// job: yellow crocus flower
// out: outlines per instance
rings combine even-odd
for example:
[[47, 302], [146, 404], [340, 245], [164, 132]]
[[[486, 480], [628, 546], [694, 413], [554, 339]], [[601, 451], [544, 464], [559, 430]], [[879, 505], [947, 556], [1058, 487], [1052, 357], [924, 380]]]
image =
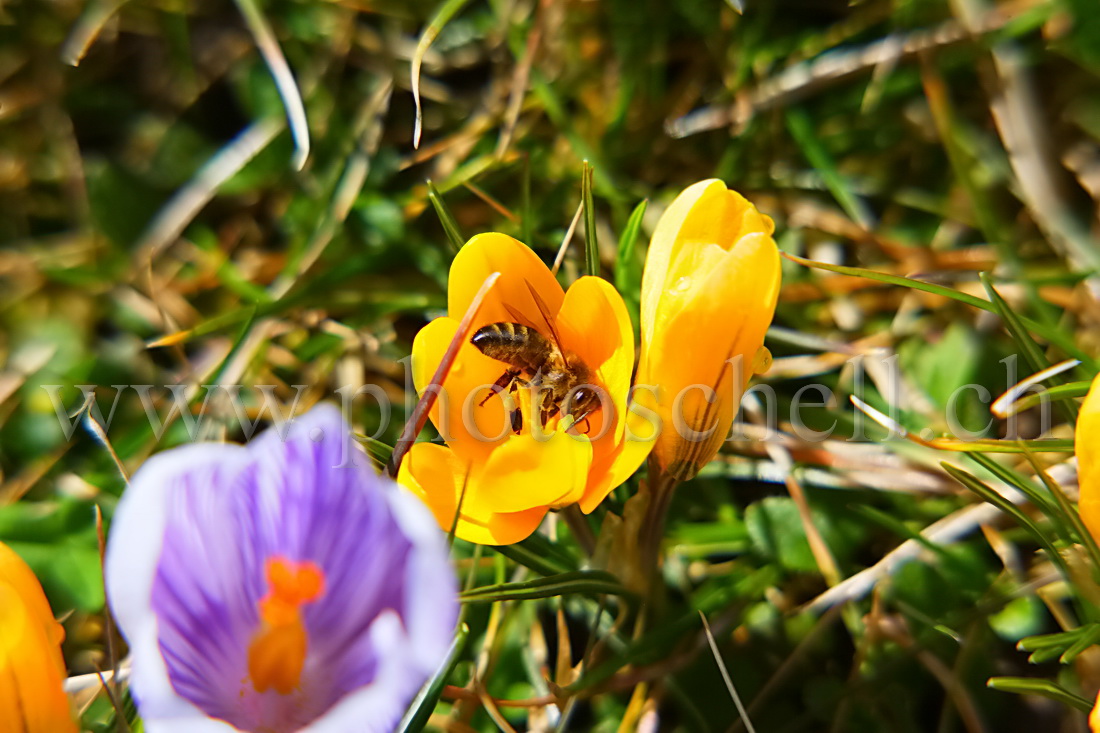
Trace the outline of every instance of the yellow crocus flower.
[[[449, 530], [457, 515], [456, 535], [471, 542], [500, 545], [521, 541], [534, 531], [548, 511], [576, 504], [587, 514], [637, 469], [653, 445], [646, 421], [626, 408], [634, 356], [633, 330], [623, 299], [607, 281], [597, 277], [581, 277], [565, 292], [539, 257], [522, 243], [501, 233], [475, 235], [456, 256], [449, 273], [448, 316], [437, 318], [420, 331], [414, 340], [412, 371], [417, 391], [424, 392], [481, 284], [495, 271], [501, 274], [481, 306], [429, 415], [447, 444], [416, 443], [403, 459], [397, 480], [425, 500], [443, 529]], [[588, 385], [602, 394], [602, 401], [575, 424], [563, 421], [566, 403], [549, 409], [532, 393], [554, 381], [553, 369], [521, 369], [483, 353], [472, 340], [479, 330], [500, 323], [508, 338], [551, 339], [566, 361], [584, 365]], [[507, 386], [499, 382], [511, 368], [518, 379]], [[492, 395], [494, 382], [502, 393]]]
[[665, 475], [677, 480], [688, 480], [717, 453], [731, 426], [737, 407], [754, 365], [775, 310], [780, 284], [780, 263], [772, 219], [759, 213], [750, 202], [715, 179], [694, 184], [681, 193], [661, 216], [651, 240], [643, 275], [641, 306], [642, 347], [635, 400], [659, 414], [663, 426], [652, 455]]
[[35, 575], [22, 559], [6, 545], [0, 542], [0, 731], [19, 731], [23, 733], [65, 733], [77, 731], [62, 684], [66, 674], [60, 645], [64, 638], [63, 628], [54, 618], [47, 600]]

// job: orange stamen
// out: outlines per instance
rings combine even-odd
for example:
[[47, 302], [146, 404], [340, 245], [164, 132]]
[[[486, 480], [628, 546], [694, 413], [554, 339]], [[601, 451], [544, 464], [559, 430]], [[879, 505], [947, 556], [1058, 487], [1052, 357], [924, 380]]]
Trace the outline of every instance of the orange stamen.
[[324, 573], [314, 562], [296, 562], [279, 556], [268, 558], [265, 568], [269, 591], [258, 603], [261, 625], [250, 645], [248, 653], [249, 672], [254, 689], [261, 693], [272, 688], [284, 696], [298, 687], [308, 648], [308, 637], [302, 617], [301, 606], [315, 601], [324, 593]]

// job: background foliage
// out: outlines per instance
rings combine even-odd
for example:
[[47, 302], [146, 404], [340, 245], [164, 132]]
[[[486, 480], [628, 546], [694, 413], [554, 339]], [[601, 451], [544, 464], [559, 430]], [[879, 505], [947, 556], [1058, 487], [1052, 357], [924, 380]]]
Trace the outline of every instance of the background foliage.
[[[689, 182], [719, 176], [776, 219], [780, 247], [789, 254], [885, 274], [874, 279], [788, 262], [770, 347], [777, 360], [762, 382], [774, 391], [780, 430], [767, 443], [751, 409], [741, 438], [673, 500], [663, 552], [666, 596], [648, 628], [620, 624], [631, 612], [604, 575], [552, 577], [582, 568], [581, 552], [564, 523], [506, 553], [456, 543], [457, 562], [469, 589], [552, 576], [545, 584], [480, 591], [467, 607], [468, 634], [429, 722], [444, 730], [737, 730], [742, 728], [696, 611], [704, 611], [732, 680], [759, 731], [1084, 730], [1084, 710], [1100, 684], [1094, 564], [1069, 503], [1076, 493], [1070, 450], [1076, 398], [1097, 369], [1097, 195], [1100, 191], [1100, 13], [1084, 0], [862, 0], [747, 0], [742, 13], [723, 0], [534, 0], [409, 1], [13, 0], [0, 9], [0, 534], [34, 566], [67, 630], [66, 659], [74, 676], [109, 666], [94, 507], [108, 518], [125, 483], [111, 452], [130, 473], [151, 453], [189, 439], [166, 385], [185, 385], [205, 438], [244, 438], [236, 414], [197, 385], [240, 384], [253, 421], [261, 403], [251, 385], [271, 385], [287, 409], [302, 384], [301, 408], [345, 385], [376, 384], [395, 404], [390, 420], [369, 396], [354, 402], [353, 418], [377, 455], [393, 444], [412, 401], [403, 364], [416, 329], [443, 311], [452, 240], [490, 229], [516, 235], [551, 261], [581, 201], [582, 161], [594, 167], [594, 222], [604, 272], [635, 305], [645, 241], [664, 205]], [[1034, 371], [1073, 356], [1083, 363], [1045, 383], [1060, 386], [1047, 426], [1033, 407], [1012, 420], [990, 417], [989, 400]], [[299, 171], [282, 95], [263, 53], [279, 47], [303, 99], [312, 150]], [[66, 439], [47, 385], [58, 385], [63, 414], [80, 408], [80, 385], [94, 385], [107, 441], [81, 426]], [[802, 386], [827, 384], [836, 398], [801, 411], [807, 427], [834, 430], [828, 443], [805, 439], [789, 421]], [[439, 33], [422, 57], [423, 139], [415, 150], [411, 66], [424, 30]], [[847, 399], [853, 392], [915, 433], [892, 438]], [[84, 715], [88, 729], [115, 730], [116, 713], [101, 694]], [[583, 224], [560, 272], [566, 282], [584, 269]], [[621, 247], [631, 212], [648, 198], [637, 248]], [[591, 517], [594, 530], [634, 492], [629, 483]], [[869, 567], [882, 574], [874, 592], [841, 581]], [[961, 428], [1003, 443], [960, 446]], [[895, 548], [913, 562], [882, 564]], [[155, 385], [143, 395], [110, 385]], [[1025, 449], [1016, 439], [1053, 439]]]

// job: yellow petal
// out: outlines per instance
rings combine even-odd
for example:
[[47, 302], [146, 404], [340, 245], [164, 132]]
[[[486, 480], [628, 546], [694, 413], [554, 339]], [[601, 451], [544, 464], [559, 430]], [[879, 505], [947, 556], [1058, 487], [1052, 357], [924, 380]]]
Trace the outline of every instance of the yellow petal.
[[592, 445], [586, 438], [559, 429], [548, 435], [525, 432], [513, 437], [493, 451], [487, 463], [470, 476], [464, 507], [476, 516], [484, 516], [494, 512], [516, 512], [541, 507], [562, 507], [576, 502], [583, 493], [592, 459]]
[[455, 319], [461, 319], [486, 278], [494, 272], [502, 273], [484, 300], [474, 327], [496, 322], [516, 322], [515, 311], [526, 317], [525, 325], [545, 331], [546, 326], [530, 290], [535, 289], [554, 316], [561, 307], [564, 296], [562, 289], [548, 268], [532, 250], [517, 240], [500, 233], [484, 233], [471, 238], [455, 257], [450, 270], [448, 285], [448, 314]]
[[[658, 302], [665, 287], [666, 273], [675, 253], [681, 247], [683, 240], [680, 235], [690, 216], [700, 220], [703, 214], [718, 212], [721, 221], [720, 213], [726, 207], [725, 196], [727, 190], [724, 182], [714, 179], [709, 179], [692, 185], [679, 194], [662, 214], [655, 229], [647, 252], [643, 277], [641, 300], [641, 320], [643, 324], [652, 323], [658, 308]], [[715, 241], [715, 237], [711, 235], [711, 241]]]
[[[488, 389], [508, 368], [503, 363], [485, 356], [466, 339], [461, 347], [440, 393], [429, 414], [433, 423], [450, 446], [470, 460], [480, 462], [487, 460], [492, 449], [512, 435], [510, 420], [501, 397], [493, 395], [481, 406], [482, 400], [490, 394]], [[413, 380], [418, 392], [423, 395], [459, 326], [458, 321], [445, 317], [435, 319], [421, 330], [414, 339], [412, 361]]]
[[[453, 523], [464, 483], [469, 494], [468, 464], [463, 463], [448, 447], [427, 443], [416, 443], [407, 453], [399, 470], [398, 481], [425, 502], [443, 530], [449, 532]], [[548, 509], [544, 506], [513, 513], [491, 513], [475, 516], [468, 511], [463, 500], [463, 511], [456, 525], [456, 536], [470, 542], [489, 545], [506, 545], [521, 541], [537, 529]]]
[[759, 213], [754, 206], [738, 193], [727, 189], [723, 181], [712, 179], [696, 183], [684, 190], [669, 206], [662, 215], [654, 231], [646, 258], [642, 287], [641, 318], [643, 333], [656, 317], [661, 297], [672, 283], [669, 278], [669, 269], [681, 250], [708, 244], [714, 244], [727, 251], [735, 248], [744, 236], [757, 233], [770, 237], [774, 230], [774, 224], [770, 218]]
[[[62, 685], [64, 675], [60, 649], [52, 640], [37, 615], [39, 610], [27, 603], [16, 586], [0, 580], [0, 723], [11, 723], [10, 729], [32, 733], [68, 733], [76, 730]], [[0, 725], [0, 729], [9, 730], [8, 725]]]
[[1100, 375], [1093, 382], [1079, 412], [1075, 433], [1075, 449], [1078, 460], [1079, 498], [1079, 512], [1088, 530], [1096, 540], [1100, 543], [1100, 385]]
[[624, 416], [634, 360], [634, 336], [630, 317], [622, 298], [611, 284], [599, 277], [582, 277], [569, 288], [558, 316], [556, 328], [565, 346], [579, 356], [596, 374], [599, 385], [606, 391], [613, 407], [614, 429], [604, 430], [602, 425], [593, 425], [590, 435], [599, 436], [595, 441], [596, 451], [612, 452], [622, 440], [626, 422], [619, 416]]
[[628, 479], [642, 464], [655, 445], [656, 427], [650, 415], [635, 403], [631, 408], [625, 421], [626, 427], [623, 440], [612, 453], [595, 456], [584, 495], [578, 501], [581, 510], [587, 514], [592, 512], [606, 497], [609, 493]]
[[[55, 620], [47, 599], [35, 574], [21, 557], [5, 544], [0, 541], [0, 581], [9, 584], [19, 596], [32, 616], [42, 628], [51, 646], [59, 647], [64, 639], [64, 628]], [[58, 653], [57, 658], [59, 673], [64, 675], [65, 669], [63, 661]]]

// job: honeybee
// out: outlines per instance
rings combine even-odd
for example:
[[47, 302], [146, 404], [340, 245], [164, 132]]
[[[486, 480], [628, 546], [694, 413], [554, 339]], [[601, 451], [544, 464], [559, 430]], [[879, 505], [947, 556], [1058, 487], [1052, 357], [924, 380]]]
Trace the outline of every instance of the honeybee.
[[[470, 339], [473, 346], [486, 356], [509, 365], [480, 404], [484, 405], [493, 396], [503, 391], [515, 392], [519, 386], [537, 390], [540, 400], [538, 405], [540, 425], [544, 427], [549, 420], [562, 411], [573, 418], [574, 424], [587, 423], [588, 416], [602, 405], [601, 394], [593, 385], [593, 372], [577, 354], [562, 348], [545, 304], [535, 291], [530, 289], [550, 333], [548, 337], [536, 329], [517, 322], [495, 322], [479, 328]], [[522, 413], [517, 406], [510, 414], [512, 431], [517, 434], [522, 430]]]

